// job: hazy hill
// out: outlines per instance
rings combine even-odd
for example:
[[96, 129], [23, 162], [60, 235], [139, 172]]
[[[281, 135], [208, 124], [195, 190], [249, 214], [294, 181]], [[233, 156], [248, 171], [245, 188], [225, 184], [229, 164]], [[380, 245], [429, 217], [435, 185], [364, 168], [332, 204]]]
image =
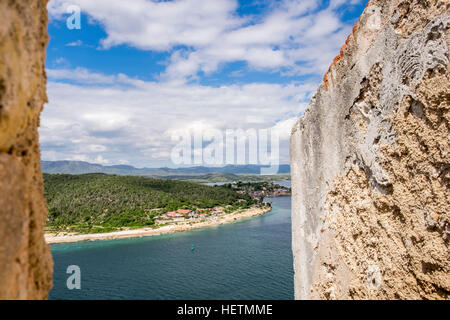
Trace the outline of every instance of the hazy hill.
[[[42, 171], [45, 173], [83, 174], [90, 173], [101, 173], [123, 175], [146, 176], [157, 176], [192, 175], [199, 175], [215, 173], [224, 174], [260, 174], [260, 169], [266, 166], [256, 165], [229, 165], [222, 167], [207, 167], [201, 166], [175, 169], [169, 168], [136, 168], [132, 166], [124, 165], [105, 166], [81, 161], [42, 161]], [[286, 174], [290, 172], [290, 165], [280, 165], [279, 170], [279, 174]]]

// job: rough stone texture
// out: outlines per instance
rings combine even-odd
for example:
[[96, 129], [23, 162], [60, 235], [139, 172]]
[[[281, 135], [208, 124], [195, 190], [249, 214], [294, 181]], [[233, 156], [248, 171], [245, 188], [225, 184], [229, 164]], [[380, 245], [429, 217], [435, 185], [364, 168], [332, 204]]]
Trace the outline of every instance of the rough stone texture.
[[449, 137], [450, 79], [449, 53], [450, 41], [450, 2], [441, 0], [377, 1], [371, 0], [340, 53], [334, 61], [304, 115], [293, 128], [291, 139], [291, 169], [293, 193], [293, 244], [296, 299], [448, 299], [450, 292], [450, 192], [450, 141]]
[[46, 0], [31, 1], [11, 0], [1, 0], [0, 6], [0, 176], [0, 299], [40, 299], [47, 298], [48, 292], [52, 285], [52, 261], [49, 248], [44, 239], [43, 230], [46, 218], [46, 207], [43, 195], [43, 184], [40, 166], [40, 154], [38, 140], [39, 117], [46, 98], [45, 88], [46, 80], [44, 64], [45, 58], [45, 50], [48, 39], [46, 28], [47, 22]]

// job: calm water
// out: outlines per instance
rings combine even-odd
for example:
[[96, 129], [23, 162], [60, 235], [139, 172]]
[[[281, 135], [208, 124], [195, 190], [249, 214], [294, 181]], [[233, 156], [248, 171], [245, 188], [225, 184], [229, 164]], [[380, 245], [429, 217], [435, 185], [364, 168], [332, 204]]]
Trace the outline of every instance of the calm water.
[[[167, 235], [131, 239], [51, 245], [54, 261], [54, 287], [50, 293], [50, 299], [293, 299], [293, 273], [291, 247], [290, 197], [267, 199], [272, 202], [273, 210], [265, 215], [225, 225]], [[69, 265], [78, 265], [81, 269], [81, 290], [68, 290], [66, 286], [66, 270]], [[193, 244], [196, 250], [190, 250]]]

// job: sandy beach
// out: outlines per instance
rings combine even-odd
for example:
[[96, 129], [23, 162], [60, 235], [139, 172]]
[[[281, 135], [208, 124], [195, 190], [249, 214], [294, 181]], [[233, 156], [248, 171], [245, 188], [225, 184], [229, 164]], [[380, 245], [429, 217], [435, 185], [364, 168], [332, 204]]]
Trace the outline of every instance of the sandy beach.
[[264, 214], [271, 211], [271, 207], [258, 208], [254, 207], [246, 210], [218, 216], [209, 217], [201, 220], [188, 221], [180, 222], [169, 225], [162, 226], [158, 228], [148, 228], [132, 229], [106, 233], [81, 234], [67, 233], [49, 233], [45, 234], [45, 239], [48, 244], [63, 243], [85, 241], [105, 240], [110, 239], [118, 239], [138, 237], [159, 235], [196, 229], [217, 225], [224, 224]]

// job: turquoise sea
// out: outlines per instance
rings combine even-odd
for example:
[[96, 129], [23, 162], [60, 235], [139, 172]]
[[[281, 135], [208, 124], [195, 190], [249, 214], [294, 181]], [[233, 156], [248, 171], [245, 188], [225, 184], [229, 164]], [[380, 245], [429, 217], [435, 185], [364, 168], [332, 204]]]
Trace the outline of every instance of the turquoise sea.
[[[219, 226], [167, 235], [129, 239], [51, 245], [54, 262], [54, 286], [50, 293], [50, 299], [248, 299], [293, 299], [293, 267], [291, 247], [291, 197], [265, 199], [272, 202], [273, 210], [265, 215]], [[68, 290], [65, 282], [69, 276], [66, 272], [68, 265], [78, 265], [81, 271], [81, 289]]]

